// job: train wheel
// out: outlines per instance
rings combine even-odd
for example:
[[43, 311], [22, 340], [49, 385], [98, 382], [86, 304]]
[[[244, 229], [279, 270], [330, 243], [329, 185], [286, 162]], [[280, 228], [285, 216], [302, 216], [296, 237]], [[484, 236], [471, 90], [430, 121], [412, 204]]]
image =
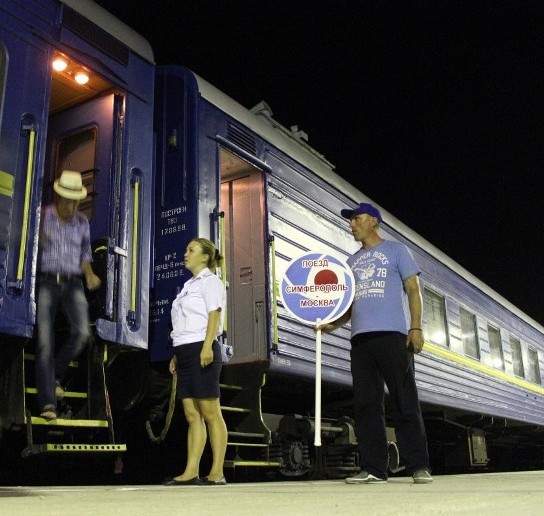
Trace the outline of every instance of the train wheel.
[[280, 468], [281, 475], [292, 477], [299, 477], [308, 473], [310, 469], [310, 463], [308, 445], [302, 441], [286, 441], [283, 445], [283, 451], [282, 456], [284, 467]]

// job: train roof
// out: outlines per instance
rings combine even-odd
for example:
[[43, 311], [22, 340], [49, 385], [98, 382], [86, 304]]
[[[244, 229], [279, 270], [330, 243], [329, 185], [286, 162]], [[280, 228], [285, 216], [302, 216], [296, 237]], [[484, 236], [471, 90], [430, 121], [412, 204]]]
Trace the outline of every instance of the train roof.
[[121, 42], [138, 55], [150, 63], [155, 64], [154, 54], [150, 44], [146, 39], [110, 13], [92, 1], [70, 0], [60, 0], [60, 2], [66, 5], [86, 18], [115, 38]]
[[316, 151], [300, 138], [298, 134], [284, 127], [272, 118], [272, 114], [266, 103], [261, 103], [250, 111], [194, 73], [197, 82], [200, 94], [203, 98], [229, 115], [313, 172], [337, 190], [347, 195], [356, 204], [363, 202], [370, 202], [378, 207], [386, 224], [462, 277], [527, 323], [540, 332], [544, 334], [544, 327], [483, 282], [429, 242], [342, 178], [334, 171], [335, 167]]

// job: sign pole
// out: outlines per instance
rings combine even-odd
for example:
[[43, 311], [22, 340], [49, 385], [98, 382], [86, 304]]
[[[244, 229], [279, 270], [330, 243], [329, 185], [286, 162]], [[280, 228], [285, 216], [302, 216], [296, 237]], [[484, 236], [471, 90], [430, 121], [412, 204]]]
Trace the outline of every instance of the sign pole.
[[350, 267], [341, 259], [332, 255], [315, 251], [309, 251], [290, 262], [283, 276], [281, 287], [283, 305], [290, 314], [299, 321], [314, 326], [316, 334], [315, 363], [315, 405], [314, 428], [314, 445], [316, 449], [316, 470], [319, 474], [322, 468], [321, 427], [322, 392], [322, 330], [318, 327], [325, 322], [338, 319], [350, 308], [354, 297], [354, 285], [355, 281]]
[[314, 442], [314, 446], [318, 447], [321, 446], [321, 330], [319, 326], [321, 319], [317, 317], [316, 322], [316, 349], [315, 353], [316, 361], [315, 395], [315, 419]]

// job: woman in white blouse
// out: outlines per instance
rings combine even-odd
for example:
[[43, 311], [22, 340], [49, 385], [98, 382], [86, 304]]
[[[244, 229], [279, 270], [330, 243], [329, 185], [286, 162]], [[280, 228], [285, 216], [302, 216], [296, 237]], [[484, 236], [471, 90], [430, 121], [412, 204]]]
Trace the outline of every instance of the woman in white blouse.
[[[220, 394], [219, 381], [222, 363], [220, 346], [216, 340], [223, 330], [223, 316], [226, 303], [226, 293], [223, 283], [214, 273], [217, 266], [221, 264], [222, 258], [212, 242], [203, 238], [195, 238], [188, 244], [184, 257], [184, 266], [194, 275], [185, 284], [173, 303], [171, 313], [173, 330], [171, 334], [175, 354], [170, 363], [170, 372], [178, 375], [177, 398], [181, 399], [186, 419], [189, 424], [187, 442], [187, 461], [185, 469], [180, 475], [164, 480], [163, 485], [226, 485], [223, 468], [227, 442], [227, 430], [221, 411], [219, 401]], [[200, 478], [199, 473], [200, 460], [206, 443], [207, 433], [208, 428], [213, 458], [211, 469], [206, 477]]]

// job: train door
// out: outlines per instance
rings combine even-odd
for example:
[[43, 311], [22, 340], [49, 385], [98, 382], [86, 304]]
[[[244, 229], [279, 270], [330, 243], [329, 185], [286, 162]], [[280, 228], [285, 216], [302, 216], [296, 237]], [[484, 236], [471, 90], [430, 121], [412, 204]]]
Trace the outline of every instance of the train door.
[[226, 328], [230, 343], [234, 346], [235, 362], [241, 363], [267, 359], [265, 266], [267, 253], [265, 240], [264, 183], [263, 172], [225, 149], [220, 150], [221, 179], [221, 209], [224, 213], [225, 233], [224, 240], [227, 281], [228, 289]]
[[80, 204], [79, 209], [85, 213], [90, 223], [92, 241], [107, 236], [114, 221], [110, 220], [111, 176], [112, 146], [114, 130], [119, 124], [120, 110], [118, 106], [122, 102], [122, 98], [111, 93], [97, 99], [93, 99], [80, 106], [50, 116], [47, 147], [46, 178], [51, 185], [64, 169], [80, 171], [89, 196]]
[[[149, 256], [149, 223], [144, 214], [150, 213], [150, 205], [147, 201], [152, 194], [151, 169], [145, 167], [151, 164], [152, 154], [148, 141], [137, 143], [149, 126], [152, 112], [150, 103], [144, 104], [133, 96], [129, 86], [127, 91], [119, 89], [103, 75], [77, 61], [73, 56], [56, 52], [53, 59], [66, 61], [62, 68], [52, 72], [46, 152], [44, 163], [44, 203], [51, 201], [53, 183], [65, 169], [80, 171], [88, 194], [78, 207], [89, 219], [93, 249], [93, 268], [102, 280], [101, 289], [89, 294], [91, 317], [96, 323], [97, 334], [103, 339], [141, 348], [147, 348], [147, 294], [145, 289]], [[86, 82], [82, 85], [75, 80], [78, 69], [87, 72]]]
[[36, 254], [32, 244], [37, 234], [37, 218], [41, 180], [39, 167], [40, 145], [40, 135], [46, 128], [43, 106], [47, 93], [49, 69], [43, 57], [47, 50], [45, 42], [37, 37], [29, 34], [24, 26], [0, 7], [0, 333], [29, 337], [32, 333], [35, 315], [33, 269]]
[[84, 103], [58, 112], [53, 111], [49, 123], [46, 164], [46, 182], [49, 187], [44, 189], [46, 195], [50, 195], [52, 182], [58, 178], [64, 169], [80, 171], [88, 193], [87, 198], [81, 202], [79, 208], [89, 219], [94, 255], [94, 270], [101, 278], [103, 284], [100, 290], [91, 301], [92, 315], [115, 319], [114, 309], [116, 302], [114, 288], [115, 278], [107, 276], [108, 260], [113, 264], [112, 256], [108, 252], [109, 238], [118, 236], [119, 215], [115, 212], [119, 204], [112, 201], [119, 196], [114, 193], [118, 183], [115, 179], [118, 172], [112, 162], [114, 140], [118, 137], [122, 113], [123, 97], [105, 89], [103, 94]]

